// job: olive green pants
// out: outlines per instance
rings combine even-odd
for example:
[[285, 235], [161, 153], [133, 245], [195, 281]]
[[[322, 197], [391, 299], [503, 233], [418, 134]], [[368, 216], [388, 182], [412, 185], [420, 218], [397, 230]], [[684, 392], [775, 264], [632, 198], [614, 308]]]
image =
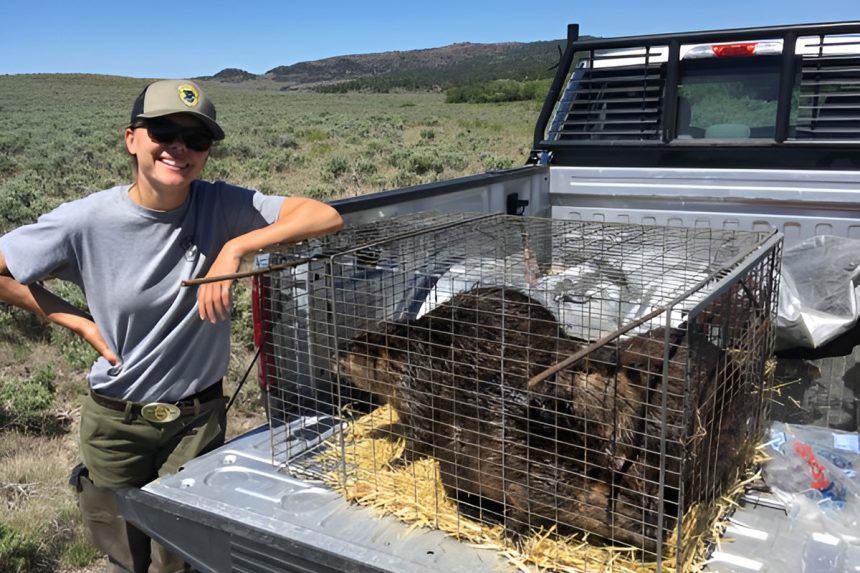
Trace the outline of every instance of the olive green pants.
[[186, 564], [118, 515], [115, 491], [123, 488], [142, 486], [158, 477], [177, 472], [184, 463], [223, 444], [226, 427], [225, 400], [218, 399], [196, 406], [195, 411], [181, 415], [177, 420], [167, 423], [154, 423], [129, 413], [113, 410], [97, 404], [88, 395], [83, 402], [81, 412], [80, 444], [81, 454], [90, 476], [80, 478], [78, 487], [80, 508], [84, 524], [94, 545], [108, 555], [113, 571], [139, 573], [171, 573], [189, 570]]

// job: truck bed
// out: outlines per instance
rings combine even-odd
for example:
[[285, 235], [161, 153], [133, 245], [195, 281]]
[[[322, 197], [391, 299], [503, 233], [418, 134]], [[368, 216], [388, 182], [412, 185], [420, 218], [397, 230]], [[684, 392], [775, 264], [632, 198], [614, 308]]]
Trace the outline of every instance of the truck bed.
[[[121, 510], [128, 520], [181, 555], [201, 571], [286, 572], [383, 571], [505, 572], [518, 570], [492, 550], [473, 547], [434, 531], [411, 528], [391, 518], [376, 518], [369, 509], [349, 505], [338, 494], [312, 480], [293, 477], [273, 466], [271, 450], [272, 432], [290, 432], [302, 426], [302, 421], [294, 427], [261, 428], [191, 462], [178, 474], [159, 479], [140, 490], [126, 490], [121, 496]], [[853, 173], [833, 171], [753, 171], [738, 169], [697, 171], [695, 175], [686, 169], [550, 167], [537, 165], [335, 202], [348, 223], [362, 223], [397, 215], [427, 211], [517, 212], [537, 216], [684, 226], [760, 230], [764, 224], [775, 226], [786, 234], [786, 246], [820, 233], [860, 238], [860, 205], [853, 200], [857, 193]], [[726, 536], [736, 541], [721, 546], [709, 571], [802, 571], [801, 549], [791, 536], [781, 534], [790, 524], [778, 504], [766, 499], [739, 509]], [[299, 432], [294, 436], [297, 451], [307, 446]]]
[[[271, 432], [293, 431], [297, 445], [302, 442], [301, 429], [307, 422], [298, 420], [292, 427], [272, 430], [264, 427], [236, 439], [217, 450], [190, 462], [181, 472], [150, 483], [141, 490], [127, 490], [121, 500], [121, 512], [142, 529], [184, 555], [199, 571], [284, 572], [390, 572], [513, 573], [519, 569], [500, 556], [498, 551], [464, 544], [435, 530], [411, 527], [390, 517], [378, 518], [371, 509], [349, 505], [340, 495], [317, 482], [299, 479], [272, 468], [270, 450]], [[860, 563], [860, 556], [849, 548], [846, 563], [836, 559], [838, 544], [820, 522], [789, 519], [784, 505], [770, 494], [748, 494], [729, 520], [728, 528], [705, 570], [716, 573], [835, 571], [853, 571]]]
[[[189, 463], [182, 472], [153, 482], [141, 490], [130, 490], [123, 501], [123, 513], [149, 533], [171, 545], [172, 538], [183, 540], [173, 548], [186, 554], [191, 563], [201, 571], [369, 572], [444, 571], [455, 573], [517, 571], [492, 550], [474, 548], [450, 538], [438, 531], [420, 529], [412, 530], [394, 518], [378, 518], [368, 509], [350, 505], [339, 495], [319, 483], [294, 478], [272, 469], [270, 449], [270, 429], [262, 428], [233, 441], [221, 448]], [[174, 514], [174, 532], [164, 526]], [[296, 433], [307, 422], [301, 421], [294, 425]]]

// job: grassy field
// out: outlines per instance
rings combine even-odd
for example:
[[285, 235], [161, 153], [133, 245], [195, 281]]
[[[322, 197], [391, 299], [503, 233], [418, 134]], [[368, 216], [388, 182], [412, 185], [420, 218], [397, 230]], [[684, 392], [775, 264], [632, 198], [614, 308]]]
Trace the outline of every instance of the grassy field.
[[[539, 101], [492, 104], [446, 104], [442, 93], [358, 94], [326, 94], [250, 90], [217, 84], [203, 84], [216, 102], [227, 139], [215, 147], [203, 178], [227, 180], [272, 194], [303, 195], [331, 199], [438, 180], [521, 164], [526, 158]], [[99, 568], [101, 557], [83, 539], [74, 497], [65, 480], [77, 457], [76, 441], [78, 400], [86, 391], [85, 373], [95, 354], [65, 331], [42, 324], [26, 314], [0, 305], [0, 507], [0, 573], [56, 571], [77, 572]], [[130, 180], [132, 167], [121, 140], [133, 99], [146, 84], [145, 80], [81, 75], [34, 75], [30, 76], [0, 76], [0, 233], [32, 221], [41, 213], [65, 201]], [[252, 354], [246, 284], [239, 284], [236, 293], [233, 354], [228, 379], [228, 390], [237, 382]], [[231, 436], [264, 421], [255, 384], [247, 384], [229, 418]], [[65, 284], [55, 282], [51, 287], [81, 306], [81, 293]]]
[[[349, 196], [517, 165], [523, 162], [529, 149], [531, 132], [540, 104], [536, 101], [489, 104], [446, 104], [442, 93], [363, 94], [323, 94], [299, 92], [251, 91], [220, 84], [204, 84], [218, 106], [220, 120], [228, 137], [214, 148], [203, 178], [228, 180], [275, 194], [307, 195], [325, 199]], [[130, 104], [146, 81], [114, 77], [33, 75], [0, 77], [0, 232], [22, 223], [62, 201], [129, 180], [131, 168], [122, 143], [122, 131], [129, 119]]]

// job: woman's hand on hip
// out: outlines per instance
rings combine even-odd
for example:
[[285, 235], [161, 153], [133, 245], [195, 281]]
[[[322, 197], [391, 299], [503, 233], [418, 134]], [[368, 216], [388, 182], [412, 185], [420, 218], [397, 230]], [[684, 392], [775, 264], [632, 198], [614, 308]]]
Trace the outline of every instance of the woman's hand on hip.
[[78, 334], [104, 358], [114, 367], [120, 363], [120, 359], [107, 343], [101, 333], [97, 326], [92, 320], [82, 319], [79, 324], [74, 325], [70, 325], [70, 329]]

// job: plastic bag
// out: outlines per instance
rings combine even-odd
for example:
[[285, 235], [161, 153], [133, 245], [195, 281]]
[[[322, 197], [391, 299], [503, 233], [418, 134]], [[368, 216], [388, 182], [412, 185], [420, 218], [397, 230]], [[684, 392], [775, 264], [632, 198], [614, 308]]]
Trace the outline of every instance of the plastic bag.
[[860, 309], [857, 281], [860, 274], [860, 240], [827, 235], [814, 237], [785, 250], [783, 254], [777, 328], [777, 348], [782, 349], [796, 347], [817, 348], [848, 330], [856, 323]]
[[[834, 447], [832, 436], [829, 443], [812, 433], [813, 440], [801, 440], [787, 425], [784, 431], [774, 430], [769, 443], [775, 454], [765, 468], [765, 479], [775, 496], [785, 504], [790, 518], [796, 519], [833, 521], [841, 527], [856, 530], [860, 525], [860, 486], [855, 479], [856, 456], [850, 452]], [[832, 432], [824, 430], [825, 435], [833, 436]]]

